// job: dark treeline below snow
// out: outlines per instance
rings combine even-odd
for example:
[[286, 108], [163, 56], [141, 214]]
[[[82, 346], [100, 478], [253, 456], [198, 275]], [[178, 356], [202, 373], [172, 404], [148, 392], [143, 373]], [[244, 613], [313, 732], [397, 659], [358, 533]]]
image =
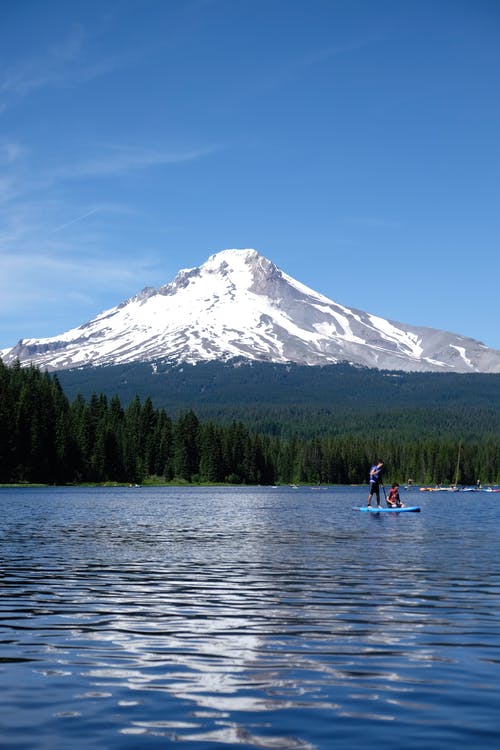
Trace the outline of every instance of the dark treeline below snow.
[[409, 441], [429, 437], [457, 439], [466, 442], [490, 436], [498, 439], [500, 432], [500, 374], [418, 373], [390, 372], [352, 366], [346, 363], [319, 367], [235, 360], [230, 362], [204, 362], [195, 364], [139, 363], [107, 367], [90, 367], [59, 372], [57, 377], [70, 400], [81, 394], [88, 399], [95, 393], [118, 397], [125, 407], [138, 395], [143, 402], [149, 396], [156, 408], [163, 408], [173, 418], [192, 408], [199, 419], [227, 425], [235, 421], [242, 421], [251, 432], [290, 439], [295, 435], [308, 439], [352, 436], [369, 437], [375, 430], [379, 436]]
[[346, 427], [341, 433], [312, 438], [297, 434], [287, 437], [252, 430], [240, 420], [227, 423], [200, 420], [192, 410], [187, 410], [173, 419], [162, 409], [154, 408], [151, 398], [134, 397], [124, 409], [118, 396], [92, 395], [88, 400], [78, 395], [70, 402], [62, 389], [57, 376], [42, 372], [38, 368], [6, 367], [0, 360], [0, 483], [31, 482], [57, 484], [92, 482], [126, 482], [139, 483], [152, 476], [171, 481], [269, 484], [299, 482], [319, 483], [360, 483], [366, 481], [369, 466], [381, 456], [387, 464], [387, 481], [405, 481], [410, 477], [417, 483], [453, 482], [455, 478], [458, 450], [461, 442], [460, 483], [469, 484], [477, 482], [500, 483], [500, 445], [497, 437], [489, 432], [466, 440], [446, 434], [415, 437], [413, 430], [398, 435], [380, 433], [375, 423], [365, 423], [364, 435], [351, 433]]

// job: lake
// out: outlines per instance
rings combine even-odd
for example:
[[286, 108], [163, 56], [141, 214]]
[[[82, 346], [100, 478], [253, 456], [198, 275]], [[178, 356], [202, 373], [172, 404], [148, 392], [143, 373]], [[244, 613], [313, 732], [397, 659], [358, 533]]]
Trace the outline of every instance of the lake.
[[498, 494], [402, 492], [405, 503], [422, 505], [422, 513], [368, 515], [352, 509], [366, 501], [367, 488], [86, 488], [0, 489], [0, 745], [9, 749], [146, 750], [179, 745], [190, 750], [218, 748], [327, 749], [413, 749], [499, 748], [500, 741], [500, 514]]

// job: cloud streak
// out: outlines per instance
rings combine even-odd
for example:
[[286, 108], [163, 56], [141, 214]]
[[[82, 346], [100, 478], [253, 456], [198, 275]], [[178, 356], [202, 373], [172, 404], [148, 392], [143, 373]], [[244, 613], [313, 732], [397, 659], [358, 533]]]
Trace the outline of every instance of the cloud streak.
[[364, 50], [380, 42], [381, 38], [373, 36], [343, 44], [335, 45], [320, 49], [314, 50], [294, 59], [283, 61], [282, 66], [266, 75], [264, 88], [268, 89], [272, 89], [294, 80], [315, 68], [329, 63], [333, 60], [339, 57], [355, 54]]
[[0, 77], [0, 114], [35, 92], [47, 88], [76, 86], [112, 72], [128, 64], [126, 59], [111, 58], [88, 62], [85, 58], [86, 47], [92, 38], [81, 25], [75, 25], [60, 42], [54, 44], [37, 57], [23, 58], [4, 70]]
[[100, 154], [72, 163], [68, 163], [55, 169], [53, 173], [54, 178], [71, 179], [93, 177], [106, 177], [151, 168], [193, 161], [211, 155], [221, 148], [217, 146], [213, 146], [172, 150], [163, 148], [153, 149], [144, 148], [139, 146], [110, 146], [103, 149]]
[[59, 85], [74, 78], [76, 71], [71, 68], [80, 55], [84, 41], [84, 33], [80, 26], [71, 31], [63, 42], [48, 49], [43, 56], [22, 59], [9, 68], [5, 69], [0, 79], [0, 111], [3, 111], [13, 104], [37, 90], [49, 86]]
[[[45, 248], [41, 251], [31, 250], [22, 254], [0, 252], [0, 315], [5, 316], [3, 340], [0, 341], [0, 348], [13, 346], [20, 337], [51, 336], [81, 324], [101, 311], [119, 303], [138, 291], [138, 279], [145, 278], [157, 263], [157, 259], [138, 255], [128, 258], [126, 264], [121, 264], [111, 257], [103, 257], [95, 253], [66, 256], [54, 253], [53, 248]], [[12, 335], [7, 341], [8, 329], [12, 328]], [[46, 332], [49, 319], [52, 331]], [[14, 324], [10, 327], [8, 322], [12, 317]]]
[[221, 145], [215, 145], [171, 148], [163, 146], [152, 148], [139, 145], [122, 145], [102, 146], [91, 155], [75, 161], [69, 160], [58, 165], [36, 166], [24, 157], [28, 152], [20, 143], [6, 141], [0, 144], [0, 164], [3, 168], [0, 178], [0, 204], [22, 199], [24, 194], [43, 194], [44, 201], [49, 191], [62, 182], [74, 180], [94, 178], [109, 178], [139, 171], [196, 161], [210, 156], [224, 149]]
[[89, 211], [77, 217], [58, 226], [51, 230], [51, 234], [57, 233], [63, 229], [83, 220], [99, 211], [99, 208], [94, 208]]

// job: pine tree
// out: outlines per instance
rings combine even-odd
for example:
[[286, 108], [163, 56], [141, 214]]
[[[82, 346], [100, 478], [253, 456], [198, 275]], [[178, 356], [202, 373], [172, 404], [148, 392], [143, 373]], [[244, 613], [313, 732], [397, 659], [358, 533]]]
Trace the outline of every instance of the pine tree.
[[198, 438], [199, 422], [193, 411], [191, 410], [186, 413], [180, 415], [174, 429], [174, 472], [175, 476], [186, 481], [190, 482], [193, 476], [199, 473], [199, 451]]

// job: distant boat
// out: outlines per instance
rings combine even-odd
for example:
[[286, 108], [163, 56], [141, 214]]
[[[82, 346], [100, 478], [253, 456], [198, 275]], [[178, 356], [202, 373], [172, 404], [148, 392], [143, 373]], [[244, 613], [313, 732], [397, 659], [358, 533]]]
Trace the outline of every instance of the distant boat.
[[457, 487], [455, 486], [447, 486], [445, 487], [437, 486], [435, 487], [422, 487], [421, 486], [420, 491], [434, 492], [457, 492], [459, 491]]

